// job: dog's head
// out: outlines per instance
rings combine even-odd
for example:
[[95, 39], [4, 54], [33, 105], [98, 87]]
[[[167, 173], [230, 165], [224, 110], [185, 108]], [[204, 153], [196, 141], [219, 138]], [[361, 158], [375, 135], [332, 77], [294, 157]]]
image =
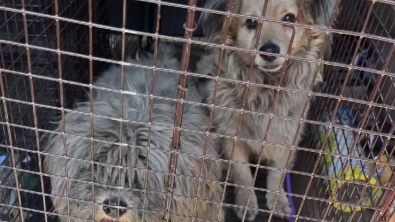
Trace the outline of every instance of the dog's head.
[[[117, 173], [115, 169], [107, 170], [103, 167], [98, 167], [94, 173], [93, 181], [95, 185], [89, 184], [89, 178], [92, 182], [92, 172], [90, 172], [89, 168], [76, 168], [78, 172], [71, 171], [74, 178], [79, 180], [77, 181], [70, 182], [68, 186], [68, 196], [70, 200], [55, 197], [52, 199], [58, 213], [65, 214], [72, 216], [71, 222], [81, 222], [94, 219], [95, 221], [110, 222], [128, 222], [137, 221], [139, 218], [138, 211], [133, 209], [140, 204], [140, 199], [142, 195], [129, 189], [117, 189], [118, 185]], [[52, 193], [58, 195], [65, 195], [66, 188], [60, 184], [65, 182], [61, 179], [52, 181]], [[77, 161], [71, 161], [70, 164], [76, 167], [81, 166]], [[124, 182], [120, 184], [123, 187], [129, 187]], [[121, 177], [125, 179], [125, 173], [120, 173]], [[105, 177], [106, 175], [110, 175], [110, 177]], [[60, 221], [67, 221], [65, 219]], [[106, 185], [101, 185], [102, 183]]]
[[[131, 169], [119, 169], [116, 165], [118, 166], [119, 150], [117, 145], [108, 145], [98, 142], [94, 149], [96, 150], [94, 161], [100, 163], [105, 163], [107, 165], [95, 164], [92, 170], [92, 165], [86, 162], [79, 160], [70, 160], [67, 165], [68, 167], [68, 177], [73, 179], [67, 186], [64, 178], [53, 178], [51, 182], [52, 187], [53, 201], [56, 211], [61, 214], [72, 216], [71, 222], [82, 222], [87, 220], [92, 220], [106, 222], [126, 222], [141, 221], [143, 212], [142, 208], [149, 210], [161, 209], [165, 199], [165, 195], [161, 193], [164, 189], [161, 185], [162, 174], [148, 173], [147, 176], [148, 180], [153, 183], [147, 183], [147, 189], [154, 192], [144, 194], [144, 171], [140, 171]], [[59, 172], [56, 174], [62, 174], [61, 169], [64, 169], [64, 162], [62, 158], [54, 157], [54, 159], [46, 158], [46, 169], [51, 169], [49, 173]], [[139, 152], [134, 149], [130, 149], [127, 151], [122, 152], [123, 158], [121, 167], [131, 167], [132, 163], [136, 162], [136, 156]], [[145, 212], [145, 221], [151, 222], [156, 221], [160, 215], [148, 212]], [[86, 149], [78, 149], [78, 152], [69, 155], [74, 156], [79, 155], [82, 159], [86, 159]], [[73, 142], [78, 142], [78, 139], [72, 138], [67, 141]], [[137, 160], [140, 163], [144, 161], [144, 154], [141, 154], [141, 160]], [[60, 198], [58, 196], [66, 196], [71, 199]], [[145, 165], [138, 165], [140, 170]]]
[[[247, 49], [257, 49], [263, 52], [275, 54], [281, 54], [285, 55], [289, 53], [292, 55], [311, 53], [311, 51], [319, 51], [325, 37], [325, 33], [321, 31], [313, 30], [300, 27], [293, 27], [290, 23], [296, 22], [309, 25], [328, 25], [335, 5], [335, 0], [304, 0], [302, 3], [301, 0], [266, 0], [233, 0], [230, 5], [228, 0], [209, 0], [206, 4], [206, 8], [222, 11], [230, 11], [234, 13], [255, 17], [261, 17], [263, 14], [265, 18], [285, 22], [279, 23], [266, 21], [262, 22], [252, 18], [234, 17], [230, 17], [228, 31], [226, 34], [226, 39], [225, 44]], [[212, 41], [218, 43], [222, 38], [222, 31], [225, 25], [225, 16], [212, 13], [203, 13], [200, 19], [200, 22], [204, 29], [208, 38]], [[285, 57], [279, 57], [261, 54], [255, 57], [254, 64], [260, 69], [266, 72], [277, 72], [282, 68], [285, 61]], [[252, 60], [244, 59], [249, 65]], [[259, 34], [259, 43], [256, 42]], [[247, 54], [245, 57], [251, 58]], [[259, 31], [261, 25], [261, 31]]]

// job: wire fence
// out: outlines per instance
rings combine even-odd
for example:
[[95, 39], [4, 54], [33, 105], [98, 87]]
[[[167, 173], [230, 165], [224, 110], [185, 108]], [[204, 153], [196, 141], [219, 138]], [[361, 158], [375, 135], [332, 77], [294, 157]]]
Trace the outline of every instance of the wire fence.
[[[158, 174], [166, 178], [166, 191], [160, 191], [166, 198], [161, 209], [130, 207], [126, 208], [142, 214], [141, 221], [148, 221], [149, 215], [160, 214], [163, 221], [203, 221], [192, 212], [188, 215], [178, 215], [171, 211], [174, 197], [215, 204], [225, 211], [225, 217], [205, 221], [240, 221], [232, 211], [236, 208], [251, 210], [249, 206], [239, 206], [234, 203], [233, 190], [239, 188], [253, 190], [257, 194], [259, 205], [257, 221], [286, 221], [280, 216], [289, 216], [296, 221], [392, 221], [395, 195], [393, 169], [395, 165], [394, 151], [395, 83], [393, 79], [395, 71], [395, 2], [388, 0], [337, 0], [329, 28], [299, 23], [290, 24], [265, 17], [267, 1], [260, 15], [254, 16], [237, 14], [230, 10], [218, 11], [200, 7], [203, 0], [174, 1], [134, 0], [107, 1], [102, 0], [0, 0], [0, 85], [1, 93], [0, 164], [0, 221], [84, 221], [95, 221], [93, 217], [85, 218], [70, 214], [64, 215], [55, 211], [51, 199], [57, 197], [69, 203], [73, 201], [95, 206], [104, 204], [93, 199], [72, 198], [67, 191], [65, 196], [57, 196], [51, 193], [50, 178], [62, 178], [68, 186], [74, 183], [89, 184], [93, 190], [97, 186], [118, 190], [118, 202], [122, 192], [139, 192], [145, 197], [158, 191], [147, 190], [147, 180], [143, 181], [141, 187], [129, 188], [114, 184], [101, 184], [94, 180], [87, 181], [62, 175], [47, 174], [42, 161], [49, 156], [63, 159], [65, 166], [75, 161], [91, 165], [92, 176], [96, 166]], [[258, 50], [259, 36], [253, 49], [231, 46], [225, 42], [231, 18], [242, 18], [274, 23], [299, 29], [323, 30], [326, 34], [324, 45], [331, 45], [331, 54], [323, 50], [318, 58], [310, 59], [286, 53], [275, 55], [288, 61], [303, 61], [317, 64], [314, 80], [320, 68], [324, 68], [324, 83], [317, 86], [312, 84], [309, 91], [247, 80], [225, 78], [220, 75], [225, 50], [255, 55], [273, 55]], [[293, 167], [280, 169], [255, 162], [250, 163], [199, 154], [185, 153], [179, 146], [182, 133], [196, 134], [205, 138], [204, 151], [213, 138], [233, 140], [233, 153], [236, 142], [259, 144], [264, 152], [265, 146], [275, 146], [298, 153]], [[219, 81], [245, 86], [243, 105], [248, 98], [248, 89], [263, 88], [279, 93], [288, 92], [306, 96], [304, 113], [311, 100], [311, 108], [306, 118], [277, 115], [274, 111], [265, 113], [243, 107], [227, 107], [215, 102]], [[218, 110], [233, 112], [240, 116], [249, 115], [270, 118], [266, 131], [270, 129], [271, 120], [279, 119], [296, 122], [300, 132], [302, 124], [306, 126], [301, 143], [283, 144], [271, 142], [264, 138], [258, 140], [238, 136], [240, 121], [235, 126], [236, 135], [222, 135], [211, 131], [213, 114]], [[103, 115], [90, 108], [86, 112], [75, 109], [75, 102], [88, 101], [92, 105], [95, 90], [118, 94], [122, 105], [124, 96], [136, 96], [148, 99], [152, 108], [155, 101], [168, 101], [175, 105], [174, 123], [169, 125], [152, 122], [153, 112], [151, 108], [148, 123], [129, 119], [121, 112], [117, 117]], [[169, 155], [168, 169], [157, 171], [148, 168], [130, 167], [67, 155], [66, 138], [76, 138], [89, 142], [92, 149], [97, 142], [119, 146], [121, 151], [131, 148], [146, 152], [159, 151]], [[177, 174], [179, 155], [226, 164], [224, 177], [211, 182], [224, 188], [220, 201], [202, 200], [196, 193], [186, 196], [174, 193], [174, 184], [177, 177], [207, 183], [206, 178]], [[153, 126], [173, 131], [170, 149], [166, 150], [145, 146], [123, 143], [120, 129], [118, 142], [95, 138], [93, 122], [95, 118], [116, 121], [122, 129], [122, 124], [138, 124], [147, 127], [150, 139]], [[94, 84], [99, 74], [112, 66], [120, 67], [122, 77], [127, 67], [152, 70], [152, 80], [149, 93], [145, 94], [124, 90], [124, 79], [120, 83], [119, 89], [108, 88]], [[265, 185], [268, 171], [279, 171], [283, 173], [281, 183], [285, 184], [287, 173], [291, 175], [292, 192], [285, 193], [294, 200], [295, 210], [294, 215], [286, 215], [266, 207], [264, 199], [267, 192], [279, 194], [281, 190], [269, 190]], [[203, 12], [217, 14], [226, 18], [220, 43], [213, 43], [203, 36], [195, 37], [198, 17]], [[206, 103], [185, 100], [188, 77], [196, 77], [215, 82], [213, 100]], [[183, 128], [183, 111], [187, 104], [206, 108], [210, 118], [205, 130]], [[155, 75], [161, 71], [179, 75], [177, 99], [155, 95]], [[172, 42], [179, 51], [180, 70], [173, 70], [156, 66], [159, 42]], [[153, 39], [153, 65], [144, 65], [128, 62], [129, 53], [142, 39]], [[210, 76], [196, 71], [196, 62], [206, 49], [220, 50], [217, 71]], [[64, 130], [65, 115], [85, 116], [91, 121], [89, 136], [71, 134]], [[64, 140], [65, 156], [43, 151], [43, 134], [58, 134]], [[254, 177], [251, 186], [236, 184], [231, 180], [231, 165], [251, 167]], [[184, 36], [164, 34], [172, 32], [164, 30], [174, 25], [161, 13], [170, 9], [182, 11], [184, 25], [173, 29], [183, 32]], [[138, 19], [127, 12], [138, 4], [144, 4], [148, 12]], [[149, 28], [138, 30], [127, 28], [129, 20], [138, 23], [147, 22], [147, 15], [150, 19]], [[61, 132], [54, 130], [51, 122], [57, 120], [63, 123]], [[122, 15], [118, 25], [110, 24], [112, 14]], [[109, 5], [119, 4], [120, 11], [109, 11]], [[238, 0], [228, 0], [230, 8]]]

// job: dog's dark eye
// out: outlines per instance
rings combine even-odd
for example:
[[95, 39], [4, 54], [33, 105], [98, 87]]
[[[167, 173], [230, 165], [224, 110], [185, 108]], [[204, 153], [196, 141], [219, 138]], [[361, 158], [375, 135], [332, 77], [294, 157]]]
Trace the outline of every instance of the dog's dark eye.
[[246, 23], [247, 28], [251, 29], [255, 29], [257, 26], [257, 21], [256, 20], [248, 19], [247, 18]]
[[294, 23], [296, 20], [296, 19], [295, 15], [292, 14], [288, 14], [284, 16], [283, 21], [290, 22], [290, 23]]

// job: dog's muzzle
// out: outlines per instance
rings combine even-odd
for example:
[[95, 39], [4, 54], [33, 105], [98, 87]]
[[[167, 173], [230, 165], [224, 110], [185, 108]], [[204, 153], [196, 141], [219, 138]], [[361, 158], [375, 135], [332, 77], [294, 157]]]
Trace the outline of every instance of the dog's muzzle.
[[127, 206], [126, 202], [122, 201], [124, 200], [119, 200], [119, 203], [117, 198], [111, 198], [103, 201], [103, 211], [106, 215], [106, 216], [110, 218], [114, 218], [114, 220], [108, 219], [104, 219], [101, 221], [107, 222], [111, 222], [116, 221], [116, 219], [121, 217], [125, 214], [127, 210], [122, 208], [126, 208]]
[[[263, 52], [279, 54], [280, 52], [280, 47], [277, 45], [273, 43], [269, 42], [269, 43], [264, 44], [259, 50]], [[270, 63], [277, 59], [277, 57], [273, 56], [264, 55], [260, 55], [264, 61]]]

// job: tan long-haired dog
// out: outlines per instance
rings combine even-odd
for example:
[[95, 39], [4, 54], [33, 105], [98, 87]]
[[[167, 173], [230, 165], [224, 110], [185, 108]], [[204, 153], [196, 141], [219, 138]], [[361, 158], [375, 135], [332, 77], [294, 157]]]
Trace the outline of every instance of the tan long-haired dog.
[[[310, 90], [316, 68], [316, 63], [296, 60], [286, 62], [286, 58], [260, 54], [254, 58], [251, 53], [229, 50], [225, 50], [220, 77], [276, 86], [307, 91]], [[303, 111], [307, 98], [307, 94], [279, 90], [278, 100], [275, 102], [276, 90], [262, 87], [249, 86], [247, 99], [243, 108], [243, 101], [245, 85], [220, 80], [216, 98], [217, 105], [263, 113], [271, 113], [274, 105], [274, 115], [297, 118], [304, 118], [308, 110]], [[311, 25], [328, 26], [333, 13], [336, 0], [305, 0], [303, 5], [300, 0], [271, 0], [267, 3], [266, 18], [291, 23], [296, 22]], [[257, 50], [268, 53], [287, 54], [293, 34], [293, 27], [285, 24], [264, 21], [262, 27]], [[326, 36], [324, 31], [296, 27], [290, 53], [291, 55], [313, 60], [318, 59]], [[225, 43], [232, 46], [253, 50], [256, 43], [260, 21], [239, 17], [231, 17]], [[277, 170], [270, 170], [267, 177], [267, 189], [274, 191], [266, 193], [267, 207], [282, 215], [288, 215], [291, 211], [287, 198], [280, 183], [283, 175], [283, 171]], [[299, 121], [286, 120], [282, 118], [273, 118], [266, 141], [273, 144], [290, 145], [294, 144], [294, 140], [299, 141], [303, 127], [297, 134]], [[264, 140], [269, 120], [268, 116], [243, 113], [238, 137], [257, 140]], [[283, 146], [266, 145], [262, 156], [272, 168], [291, 168], [293, 164], [293, 155], [290, 156], [290, 149]], [[240, 113], [222, 109], [214, 110], [214, 123], [218, 133], [229, 136], [235, 136]], [[220, 43], [225, 22], [225, 16], [211, 13], [203, 13], [200, 20], [207, 36], [211, 42]], [[257, 161], [262, 148], [262, 144], [239, 140], [236, 144], [233, 156], [233, 160], [241, 162]], [[261, 17], [266, 0], [233, 0], [231, 12], [256, 17]], [[251, 186], [253, 178], [249, 166], [233, 164], [231, 170], [231, 176], [236, 184], [247, 186]], [[216, 73], [219, 52], [213, 52], [201, 59], [198, 65], [198, 73]], [[223, 11], [228, 11], [228, 0], [209, 0], [206, 4], [206, 8]], [[236, 205], [245, 206], [251, 189], [236, 188]], [[223, 140], [222, 147], [226, 158], [230, 158], [234, 140]], [[258, 208], [258, 201], [254, 190], [249, 203], [249, 208]], [[246, 220], [254, 220], [259, 211], [249, 210], [246, 216]], [[237, 207], [236, 214], [242, 220], [245, 209]], [[314, 82], [320, 82], [322, 78], [320, 71]], [[281, 192], [276, 203], [275, 204], [276, 190]], [[248, 74], [253, 63], [251, 79]], [[286, 71], [280, 83], [282, 71]], [[213, 84], [209, 84], [209, 89], [213, 90]], [[290, 158], [290, 164], [286, 167], [288, 158]]]

